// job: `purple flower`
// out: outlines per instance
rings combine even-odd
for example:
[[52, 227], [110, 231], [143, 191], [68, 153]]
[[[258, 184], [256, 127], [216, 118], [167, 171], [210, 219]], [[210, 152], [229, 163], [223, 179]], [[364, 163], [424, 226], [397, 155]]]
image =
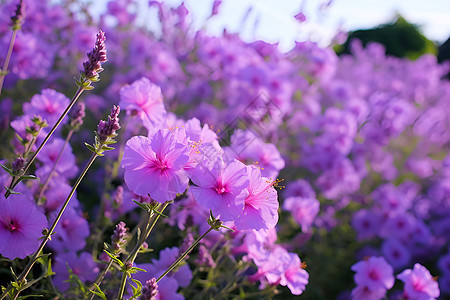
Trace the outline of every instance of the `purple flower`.
[[212, 214], [224, 221], [234, 221], [241, 215], [244, 207], [244, 200], [249, 192], [243, 191], [248, 187], [249, 181], [246, 166], [239, 161], [236, 160], [227, 165], [220, 161], [215, 163], [211, 170], [199, 164], [193, 172], [191, 180], [198, 186], [192, 186], [190, 189], [195, 198], [200, 205], [212, 210]]
[[431, 275], [429, 271], [423, 266], [417, 263], [416, 262], [413, 269], [406, 269], [401, 273], [397, 275], [397, 278], [404, 282], [405, 285], [404, 290], [404, 295], [408, 300], [436, 299], [440, 294], [438, 283]]
[[[142, 272], [136, 274], [135, 278], [143, 282], [152, 278], [150, 277], [159, 277], [163, 272], [167, 270], [170, 265], [178, 259], [180, 252], [178, 247], [174, 247], [172, 248], [166, 248], [162, 250], [159, 254], [160, 256], [159, 260], [154, 260], [149, 264], [141, 264], [136, 266], [147, 270], [146, 274]], [[174, 292], [176, 292], [178, 286], [185, 287], [189, 285], [193, 277], [192, 272], [187, 264], [184, 264], [164, 277], [159, 283], [158, 281], [158, 286], [162, 285], [167, 281], [171, 281], [173, 278], [178, 283]]]
[[47, 225], [47, 220], [44, 214], [39, 211], [31, 198], [23, 194], [19, 195], [11, 195], [9, 199], [5, 199], [2, 192], [0, 199], [0, 254], [7, 258], [14, 259], [17, 257], [22, 259], [37, 250], [40, 242], [39, 239], [42, 235], [42, 231]]
[[283, 209], [291, 212], [295, 220], [301, 227], [303, 232], [307, 232], [311, 227], [315, 218], [319, 212], [320, 206], [320, 202], [316, 199], [312, 197], [290, 197], [284, 200]]
[[133, 82], [132, 84], [123, 86], [120, 90], [120, 100], [119, 105], [131, 115], [138, 115], [142, 120], [144, 127], [146, 127], [149, 132], [154, 131], [155, 127], [163, 122], [166, 115], [166, 110], [164, 106], [162, 93], [160, 87], [152, 83], [149, 79], [142, 77], [142, 78]]
[[372, 290], [368, 288], [368, 287], [364, 285], [360, 285], [353, 289], [351, 294], [352, 296], [351, 300], [352, 299], [377, 300], [383, 299], [385, 296], [386, 292], [384, 289]]
[[90, 233], [89, 226], [87, 220], [80, 215], [77, 210], [71, 207], [67, 209], [62, 216], [55, 229], [55, 233], [52, 237], [52, 241], [48, 244], [53, 248], [62, 251], [76, 251], [84, 248], [86, 244], [86, 239]]
[[122, 166], [125, 170], [125, 182], [130, 190], [139, 195], [145, 195], [149, 194], [155, 200], [161, 203], [175, 198], [176, 194], [184, 192], [188, 183], [188, 178], [183, 168], [189, 159], [188, 152], [188, 148], [184, 145], [176, 141], [173, 133], [166, 129], [158, 131], [151, 139], [140, 136], [132, 137], [127, 143], [125, 148], [122, 162]]
[[382, 245], [382, 254], [392, 266], [396, 269], [403, 267], [409, 263], [411, 258], [411, 254], [409, 250], [406, 246], [396, 239], [391, 238], [384, 241]]
[[352, 220], [351, 224], [357, 233], [357, 239], [360, 240], [370, 239], [374, 237], [379, 233], [381, 225], [382, 225], [380, 216], [373, 210], [361, 209], [354, 214]]
[[[41, 177], [43, 181], [47, 178], [56, 161], [65, 142], [65, 141], [59, 138], [53, 138], [51, 143], [48, 143], [42, 150], [38, 158], [43, 164], [43, 166], [39, 168], [38, 173]], [[78, 172], [78, 168], [76, 165], [75, 155], [73, 153], [70, 144], [67, 144], [62, 152], [61, 157], [55, 169], [58, 175], [65, 178], [71, 178], [75, 176]]]
[[[46, 200], [43, 206], [46, 215], [50, 214], [61, 207], [65, 201], [70, 192], [72, 188], [63, 178], [58, 176], [53, 178], [50, 182], [44, 194]], [[79, 203], [76, 192], [75, 192], [70, 201], [67, 207], [77, 208], [79, 207]]]
[[256, 230], [274, 228], [278, 221], [278, 208], [279, 206], [277, 193], [273, 186], [277, 182], [261, 176], [260, 170], [254, 166], [247, 166], [247, 170], [250, 181], [247, 188], [248, 194], [244, 201], [244, 207], [242, 212], [238, 219], [235, 221], [235, 225], [238, 230], [243, 230], [254, 229]]
[[56, 273], [54, 277], [52, 277], [54, 285], [62, 292], [66, 291], [70, 285], [67, 281], [69, 278], [69, 273], [67, 267], [68, 265], [70, 267], [73, 273], [79, 277], [81, 281], [85, 282], [89, 281], [90, 282], [94, 281], [99, 271], [99, 269], [97, 265], [94, 261], [91, 254], [86, 252], [83, 252], [78, 255], [74, 252], [69, 252], [65, 253], [60, 253], [56, 256], [54, 265], [53, 270]]
[[[71, 100], [64, 95], [52, 89], [45, 89], [41, 91], [41, 94], [37, 94], [32, 97], [30, 103], [23, 103], [23, 112], [31, 118], [35, 115], [41, 116], [45, 120], [47, 121], [49, 127], [52, 127], [54, 125]], [[68, 118], [63, 118], [62, 124], [67, 123]]]
[[202, 266], [208, 269], [211, 268], [215, 268], [216, 266], [216, 264], [210, 253], [208, 248], [205, 245], [201, 244], [200, 245], [198, 251], [197, 259], [195, 260], [195, 264]]
[[370, 290], [374, 292], [381, 289], [385, 291], [390, 289], [394, 286], [395, 279], [393, 275], [393, 269], [386, 261], [383, 257], [370, 257], [369, 259], [361, 261], [353, 265], [351, 269], [357, 273], [353, 276], [355, 281], [358, 286], [365, 286]]

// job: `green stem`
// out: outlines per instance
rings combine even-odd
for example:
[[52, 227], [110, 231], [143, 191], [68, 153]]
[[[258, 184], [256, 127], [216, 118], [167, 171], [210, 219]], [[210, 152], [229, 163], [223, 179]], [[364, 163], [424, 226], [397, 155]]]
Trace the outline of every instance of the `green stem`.
[[193, 250], [206, 235], [214, 229], [214, 226], [212, 226], [202, 235], [185, 251], [161, 276], [160, 275], [156, 281], [157, 282], [158, 282], [165, 276], [170, 272]]
[[3, 84], [7, 73], [8, 67], [12, 52], [15, 41], [15, 40], [18, 30], [16, 29], [12, 31], [12, 35], [11, 37], [9, 46], [6, 58], [4, 64], [2, 71], [1, 69], [0, 82], [0, 95], [1, 95]]
[[50, 172], [49, 173], [45, 182], [41, 189], [37, 199], [37, 203], [41, 203], [39, 202], [43, 195], [46, 189], [47, 188], [51, 178], [61, 158], [64, 150], [72, 136], [74, 132], [73, 128], [68, 134], [64, 143], [59, 153], [57, 158], [54, 163]]
[[[45, 145], [55, 131], [69, 111], [76, 102], [81, 94], [85, 89], [84, 87], [79, 87], [73, 98], [60, 117], [54, 125], [41, 144], [31, 158], [27, 163], [21, 175], [25, 174], [32, 164], [36, 158], [39, 153]], [[7, 190], [5, 194], [5, 198], [7, 198], [11, 195], [10, 190], [12, 190], [16, 187], [19, 181], [17, 180], [21, 177], [19, 176], [14, 176], [10, 184], [9, 189], [9, 190]]]
[[[148, 216], [147, 221], [144, 225], [140, 235], [139, 240], [130, 254], [126, 260], [126, 263], [130, 263], [133, 264], [142, 245], [146, 240], [161, 215], [170, 202], [169, 200], [162, 205], [163, 206], [159, 205], [158, 208], [161, 207], [156, 216], [153, 210], [147, 212]], [[121, 284], [117, 299], [122, 300], [125, 289], [126, 284], [128, 275], [125, 271], [122, 276]]]
[[[19, 276], [17, 280], [19, 284], [23, 282], [31, 270], [45, 246], [50, 239], [52, 234], [63, 214], [78, 186], [98, 155], [95, 152], [91, 157], [88, 163], [81, 174], [79, 176], [66, 200], [60, 210], [50, 229], [48, 231], [38, 249], [32, 256], [29, 261], [25, 268]], [[1, 296], [0, 299], [4, 299], [8, 292], [12, 289], [12, 285], [10, 284]]]

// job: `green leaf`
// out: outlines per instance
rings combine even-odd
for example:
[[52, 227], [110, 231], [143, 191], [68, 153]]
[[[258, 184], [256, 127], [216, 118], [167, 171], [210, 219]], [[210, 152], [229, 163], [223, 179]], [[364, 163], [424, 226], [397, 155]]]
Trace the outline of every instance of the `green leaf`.
[[87, 147], [91, 152], [96, 153], [96, 149], [91, 145], [85, 142], [86, 147]]
[[107, 300], [105, 293], [104, 293], [96, 283], [94, 283], [95, 288], [97, 291], [90, 290], [90, 292], [100, 297], [105, 300]]
[[145, 204], [139, 202], [133, 199], [132, 201], [134, 202], [141, 208], [148, 212], [150, 210], [148, 206]]
[[35, 180], [39, 178], [33, 175], [24, 175], [20, 177], [19, 178], [17, 182], [18, 183], [24, 180]]
[[30, 298], [39, 297], [41, 298], [45, 296], [41, 295], [27, 295], [25, 296], [21, 296], [17, 298], [18, 300]]
[[4, 187], [8, 193], [9, 192], [11, 194], [22, 194], [20, 192], [16, 192], [9, 188], [5, 186]]
[[14, 176], [13, 172], [12, 174], [12, 169], [7, 168], [7, 167], [2, 164], [0, 164], [0, 166], [12, 176]]
[[124, 263], [117, 258], [117, 257], [106, 250], [103, 251], [114, 261], [118, 264], [119, 264], [119, 266], [123, 268], [124, 267]]
[[131, 287], [133, 291], [133, 297], [130, 299], [133, 299], [139, 297], [141, 294], [142, 285], [140, 281], [132, 278], [130, 278], [136, 285], [136, 287], [131, 284], [131, 282], [129, 282], [129, 284]]
[[128, 270], [130, 274], [134, 274], [140, 271], [143, 272], [147, 272], [147, 271], [141, 268], [135, 267], [133, 267]]
[[111, 147], [104, 145], [101, 147], [101, 150], [106, 151], [110, 151], [116, 149], [113, 147]]

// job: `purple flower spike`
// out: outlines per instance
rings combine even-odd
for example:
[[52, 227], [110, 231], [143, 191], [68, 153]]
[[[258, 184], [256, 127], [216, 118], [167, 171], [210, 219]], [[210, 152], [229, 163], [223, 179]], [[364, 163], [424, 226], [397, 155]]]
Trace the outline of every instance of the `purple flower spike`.
[[81, 102], [78, 102], [71, 110], [69, 113], [69, 123], [71, 127], [75, 130], [77, 130], [83, 123], [83, 119], [85, 116], [85, 104]]
[[158, 289], [158, 285], [155, 278], [151, 278], [153, 279], [148, 280], [142, 288], [142, 293], [139, 299], [142, 300], [154, 300], [158, 299], [157, 297]]
[[125, 223], [121, 221], [116, 226], [112, 236], [111, 237], [112, 242], [112, 246], [115, 251], [119, 251], [126, 242], [127, 232], [126, 224]]
[[20, 29], [22, 24], [23, 24], [23, 20], [25, 16], [25, 2], [24, 4], [22, 0], [20, 0], [18, 4], [14, 14], [11, 18], [11, 19], [13, 26], [13, 30], [17, 30]]
[[113, 138], [117, 135], [115, 130], [119, 130], [121, 128], [119, 123], [119, 119], [118, 116], [120, 112], [120, 107], [118, 106], [113, 106], [111, 113], [108, 117], [108, 120], [106, 121], [101, 120], [98, 125], [97, 129], [97, 133], [99, 138], [101, 142], [104, 142], [108, 140], [108, 138]]
[[103, 71], [103, 69], [100, 64], [107, 61], [105, 43], [106, 38], [104, 32], [100, 30], [97, 35], [96, 43], [92, 51], [87, 54], [88, 60], [83, 63], [84, 71], [85, 78], [91, 81], [98, 81], [98, 74]]
[[25, 163], [25, 159], [22, 157], [18, 157], [12, 164], [12, 170], [13, 174], [17, 175], [20, 174], [20, 173], [23, 168]]

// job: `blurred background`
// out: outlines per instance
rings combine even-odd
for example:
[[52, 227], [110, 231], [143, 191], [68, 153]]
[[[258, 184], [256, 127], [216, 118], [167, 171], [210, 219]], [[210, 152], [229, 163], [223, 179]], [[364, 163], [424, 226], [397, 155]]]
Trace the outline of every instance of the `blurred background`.
[[[261, 40], [274, 43], [278, 43], [281, 50], [288, 51], [295, 45], [295, 41], [313, 40], [323, 47], [335, 42], [344, 43], [348, 32], [351, 38], [356, 36], [365, 42], [371, 40], [381, 42], [387, 46], [387, 52], [399, 56], [404, 56], [405, 52], [438, 52], [433, 46], [440, 47], [450, 37], [450, 1], [444, 0], [431, 0], [427, 1], [415, 0], [406, 1], [402, 0], [294, 0], [275, 1], [271, 0], [225, 0], [221, 1], [205, 0], [172, 0], [163, 2], [178, 5], [183, 1], [197, 29], [202, 27], [211, 34], [221, 34], [224, 29], [233, 33], [239, 33], [242, 39], [246, 41]], [[140, 21], [153, 29], [158, 30], [156, 10], [148, 7], [148, 0], [140, 0], [135, 10], [139, 12]], [[94, 14], [105, 10], [108, 0], [99, 1], [83, 1], [90, 4]], [[210, 17], [212, 8], [214, 2], [219, 3], [220, 14]]]

